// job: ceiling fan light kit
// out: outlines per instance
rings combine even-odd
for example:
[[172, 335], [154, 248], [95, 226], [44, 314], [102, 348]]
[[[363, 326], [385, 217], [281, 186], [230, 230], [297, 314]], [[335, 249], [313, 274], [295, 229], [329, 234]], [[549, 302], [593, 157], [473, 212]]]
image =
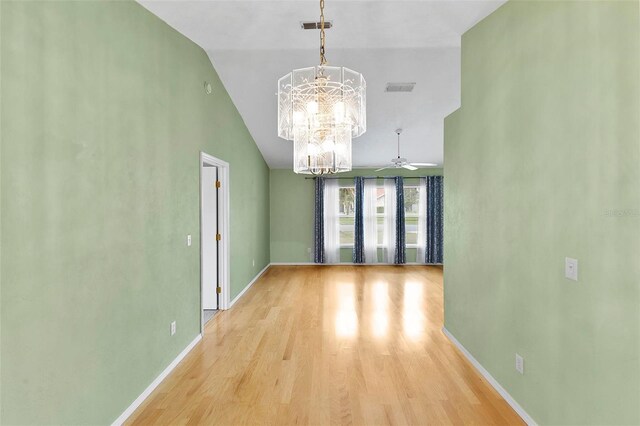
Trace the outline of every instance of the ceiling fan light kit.
[[293, 169], [295, 173], [319, 175], [352, 171], [352, 139], [362, 135], [366, 130], [366, 82], [361, 74], [348, 68], [328, 66], [325, 56], [325, 39], [324, 0], [320, 0], [320, 65], [306, 68], [296, 69], [278, 80], [278, 136], [294, 142], [294, 158]]

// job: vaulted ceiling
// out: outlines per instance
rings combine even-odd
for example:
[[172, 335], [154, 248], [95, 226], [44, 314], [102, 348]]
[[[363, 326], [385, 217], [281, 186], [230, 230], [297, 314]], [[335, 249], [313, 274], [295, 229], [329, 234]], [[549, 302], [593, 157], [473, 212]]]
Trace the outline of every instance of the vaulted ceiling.
[[[503, 4], [505, 0], [383, 1], [325, 0], [325, 16], [334, 26], [326, 32], [327, 58], [330, 65], [348, 67], [362, 73], [367, 81], [367, 132], [353, 141], [353, 167], [382, 166], [396, 155], [395, 129], [402, 128], [401, 154], [411, 162], [443, 164], [443, 119], [460, 106], [460, 39], [464, 32]], [[273, 168], [292, 167], [292, 142], [278, 138], [276, 127], [277, 108], [275, 92], [277, 79], [293, 69], [318, 65], [319, 30], [301, 30], [300, 21], [318, 21], [320, 1], [169, 0], [138, 0], [142, 5], [199, 45], [206, 51], [269, 166]], [[387, 82], [416, 82], [412, 93], [385, 93]]]

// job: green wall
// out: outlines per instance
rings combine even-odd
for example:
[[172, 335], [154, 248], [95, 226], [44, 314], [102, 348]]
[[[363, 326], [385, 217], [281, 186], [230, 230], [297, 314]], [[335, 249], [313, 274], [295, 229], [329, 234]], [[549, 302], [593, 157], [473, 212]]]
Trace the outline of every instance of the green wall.
[[[271, 262], [278, 263], [299, 263], [312, 262], [312, 255], [308, 250], [313, 248], [314, 194], [313, 180], [305, 179], [306, 175], [298, 175], [289, 169], [272, 169], [270, 173], [271, 225]], [[373, 169], [356, 169], [350, 172], [339, 174], [344, 177], [361, 176], [402, 176], [409, 177], [414, 176], [442, 175], [444, 169], [438, 168], [432, 168], [413, 171], [403, 170], [385, 170], [378, 172]], [[341, 262], [352, 262], [352, 249], [341, 249]], [[407, 249], [407, 260], [412, 263], [416, 256], [415, 249]]]
[[[269, 170], [204, 51], [134, 2], [51, 2], [1, 1], [1, 248], [2, 424], [105, 424], [113, 422], [199, 332], [199, 154], [201, 150], [231, 163], [231, 297], [236, 296], [269, 261]], [[202, 88], [205, 81], [212, 83], [214, 93], [207, 96]], [[169, 337], [170, 321], [177, 320], [177, 335]], [[192, 248], [185, 245], [187, 233], [194, 236]]]
[[[462, 36], [462, 107], [445, 122], [445, 325], [539, 424], [640, 424], [640, 143], [640, 30], [638, 2], [542, 2], [510, 1]], [[565, 256], [579, 259], [579, 282], [564, 279]], [[516, 351], [525, 358], [525, 375], [518, 375], [513, 365]]]

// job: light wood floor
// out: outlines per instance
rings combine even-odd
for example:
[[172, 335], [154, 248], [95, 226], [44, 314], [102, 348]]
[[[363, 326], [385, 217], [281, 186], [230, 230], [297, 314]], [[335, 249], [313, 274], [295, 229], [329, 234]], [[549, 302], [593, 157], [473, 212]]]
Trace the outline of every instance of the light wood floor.
[[423, 266], [272, 266], [231, 310], [220, 312], [206, 325], [204, 338], [129, 420], [129, 424], [219, 424], [223, 425], [264, 424], [280, 425], [293, 424], [327, 425], [332, 424], [376, 425], [383, 424], [524, 424], [518, 416], [472, 367], [442, 333], [443, 313], [442, 268]]

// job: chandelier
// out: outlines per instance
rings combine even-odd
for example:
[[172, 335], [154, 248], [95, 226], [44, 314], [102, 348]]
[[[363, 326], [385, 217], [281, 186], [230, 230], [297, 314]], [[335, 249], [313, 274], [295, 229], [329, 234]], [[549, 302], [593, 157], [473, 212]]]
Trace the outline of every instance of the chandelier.
[[319, 175], [350, 171], [352, 167], [352, 139], [361, 135], [366, 131], [366, 85], [364, 77], [359, 73], [344, 67], [327, 66], [325, 55], [325, 37], [324, 0], [320, 0], [320, 65], [306, 68], [296, 69], [278, 80], [278, 136], [294, 142], [294, 157], [293, 168], [295, 173]]

